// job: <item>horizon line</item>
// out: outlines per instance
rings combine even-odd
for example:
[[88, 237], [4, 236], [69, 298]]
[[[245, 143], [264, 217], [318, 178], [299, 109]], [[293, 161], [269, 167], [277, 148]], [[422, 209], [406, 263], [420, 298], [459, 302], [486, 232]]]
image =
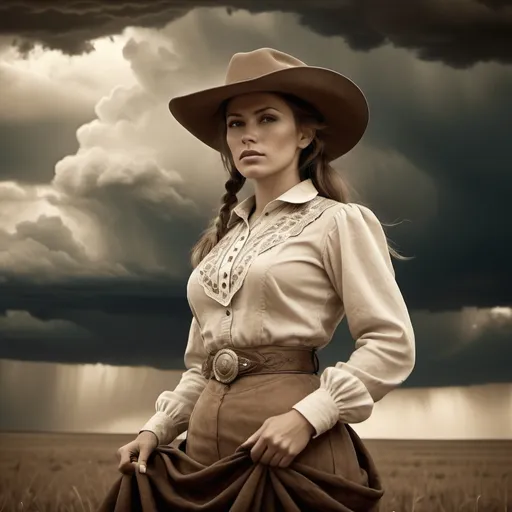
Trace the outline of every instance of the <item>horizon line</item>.
[[[367, 437], [360, 436], [361, 439], [366, 441], [389, 442], [474, 442], [512, 442], [512, 437], [500, 438], [402, 438], [389, 438]], [[109, 432], [97, 431], [53, 430], [49, 431], [41, 430], [5, 430], [0, 428], [0, 435], [5, 434], [37, 434], [60, 435], [93, 435], [116, 436], [136, 436], [138, 432]]]

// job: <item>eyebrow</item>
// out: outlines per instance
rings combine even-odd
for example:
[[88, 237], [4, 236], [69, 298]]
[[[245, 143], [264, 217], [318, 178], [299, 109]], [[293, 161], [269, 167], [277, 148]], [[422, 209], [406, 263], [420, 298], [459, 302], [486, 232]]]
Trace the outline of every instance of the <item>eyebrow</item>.
[[[273, 107], [268, 106], [266, 107], [260, 108], [253, 112], [255, 114], [257, 114], [266, 110], [270, 109], [275, 110], [279, 112], [279, 110]], [[237, 113], [229, 113], [225, 116], [228, 117], [234, 116], [238, 117], [242, 117], [242, 115]]]

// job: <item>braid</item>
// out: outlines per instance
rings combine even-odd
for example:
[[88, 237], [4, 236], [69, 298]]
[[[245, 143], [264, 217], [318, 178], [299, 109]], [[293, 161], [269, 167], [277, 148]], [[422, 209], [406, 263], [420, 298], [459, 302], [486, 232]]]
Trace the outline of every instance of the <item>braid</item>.
[[227, 232], [227, 226], [233, 207], [238, 203], [237, 194], [242, 188], [246, 180], [246, 178], [235, 168], [233, 168], [229, 178], [225, 184], [226, 193], [222, 196], [222, 205], [219, 211], [219, 214], [215, 222], [215, 225], [217, 233], [217, 241], [220, 241]]

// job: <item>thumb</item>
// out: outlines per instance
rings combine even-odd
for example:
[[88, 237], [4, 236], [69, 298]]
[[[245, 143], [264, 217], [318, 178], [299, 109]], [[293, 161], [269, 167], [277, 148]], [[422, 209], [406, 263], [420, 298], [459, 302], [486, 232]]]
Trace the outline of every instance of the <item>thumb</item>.
[[150, 450], [144, 447], [145, 448], [141, 448], [138, 459], [138, 467], [139, 471], [142, 475], [146, 473], [147, 466], [147, 462], [151, 452]]

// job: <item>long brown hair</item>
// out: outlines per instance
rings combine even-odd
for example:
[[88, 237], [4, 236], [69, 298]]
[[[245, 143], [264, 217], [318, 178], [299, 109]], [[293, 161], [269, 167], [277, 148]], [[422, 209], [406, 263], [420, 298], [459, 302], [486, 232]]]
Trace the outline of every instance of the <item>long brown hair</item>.
[[[311, 179], [320, 196], [344, 203], [352, 202], [352, 196], [357, 195], [348, 185], [331, 165], [324, 151], [324, 143], [321, 136], [321, 131], [326, 127], [320, 115], [310, 104], [295, 96], [281, 93], [275, 93], [285, 100], [292, 110], [297, 124], [314, 128], [315, 136], [312, 142], [300, 153], [298, 165], [300, 181]], [[226, 193], [222, 197], [222, 204], [219, 210], [218, 216], [214, 218], [191, 250], [191, 264], [194, 269], [213, 248], [227, 233], [227, 226], [232, 210], [238, 202], [237, 195], [245, 184], [246, 178], [237, 170], [227, 143], [225, 115], [227, 105], [227, 101], [220, 106], [218, 117], [220, 121], [219, 132], [221, 139], [221, 157], [223, 165], [230, 177], [225, 184]], [[410, 258], [401, 255], [391, 246], [388, 239], [388, 248], [391, 255], [397, 259], [405, 260]]]

